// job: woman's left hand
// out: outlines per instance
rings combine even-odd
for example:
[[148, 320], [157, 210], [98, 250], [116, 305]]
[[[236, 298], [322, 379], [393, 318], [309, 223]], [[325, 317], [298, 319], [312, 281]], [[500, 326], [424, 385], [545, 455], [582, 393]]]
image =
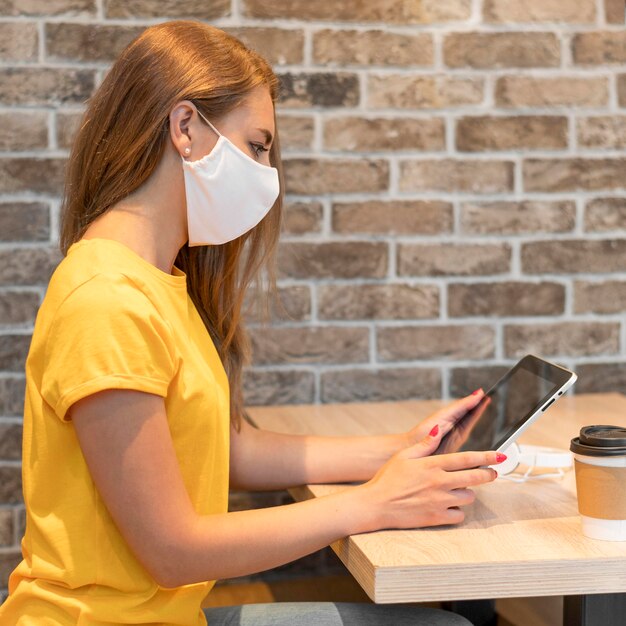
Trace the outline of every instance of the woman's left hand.
[[450, 431], [456, 422], [468, 413], [467, 412], [475, 407], [484, 396], [484, 391], [480, 388], [469, 395], [460, 399], [437, 411], [425, 419], [405, 434], [411, 446], [422, 440], [428, 435], [435, 426], [438, 426], [438, 436], [440, 438]]

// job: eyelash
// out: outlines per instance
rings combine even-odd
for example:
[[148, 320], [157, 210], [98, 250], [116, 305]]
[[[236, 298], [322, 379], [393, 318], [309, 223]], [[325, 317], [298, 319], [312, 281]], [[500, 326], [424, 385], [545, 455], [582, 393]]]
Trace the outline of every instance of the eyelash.
[[267, 152], [269, 149], [260, 144], [250, 143], [250, 145], [256, 157], [259, 157], [263, 152]]

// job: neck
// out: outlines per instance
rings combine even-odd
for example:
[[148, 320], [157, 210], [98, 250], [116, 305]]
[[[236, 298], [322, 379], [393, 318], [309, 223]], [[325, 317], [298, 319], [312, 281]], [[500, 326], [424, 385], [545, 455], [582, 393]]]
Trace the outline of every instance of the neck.
[[168, 153], [162, 159], [150, 178], [137, 190], [114, 205], [90, 225], [84, 234], [85, 238], [105, 238], [118, 240], [164, 272], [172, 273], [172, 267], [180, 249], [188, 239], [183, 176], [179, 155]]

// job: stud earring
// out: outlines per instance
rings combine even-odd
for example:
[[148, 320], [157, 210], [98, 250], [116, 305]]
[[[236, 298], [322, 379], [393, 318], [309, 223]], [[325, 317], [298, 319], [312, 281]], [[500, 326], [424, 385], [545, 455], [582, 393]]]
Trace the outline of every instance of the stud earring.
[[184, 152], [186, 155], [190, 154], [190, 149], [191, 151], [190, 147], [186, 147], [184, 150]]

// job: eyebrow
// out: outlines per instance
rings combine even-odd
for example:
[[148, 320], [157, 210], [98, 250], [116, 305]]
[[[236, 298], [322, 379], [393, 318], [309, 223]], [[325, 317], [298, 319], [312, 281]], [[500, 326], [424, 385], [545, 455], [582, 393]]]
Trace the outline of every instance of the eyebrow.
[[265, 137], [265, 144], [268, 145], [272, 143], [273, 137], [272, 133], [268, 130], [263, 128], [257, 128], [256, 130], [260, 131]]

